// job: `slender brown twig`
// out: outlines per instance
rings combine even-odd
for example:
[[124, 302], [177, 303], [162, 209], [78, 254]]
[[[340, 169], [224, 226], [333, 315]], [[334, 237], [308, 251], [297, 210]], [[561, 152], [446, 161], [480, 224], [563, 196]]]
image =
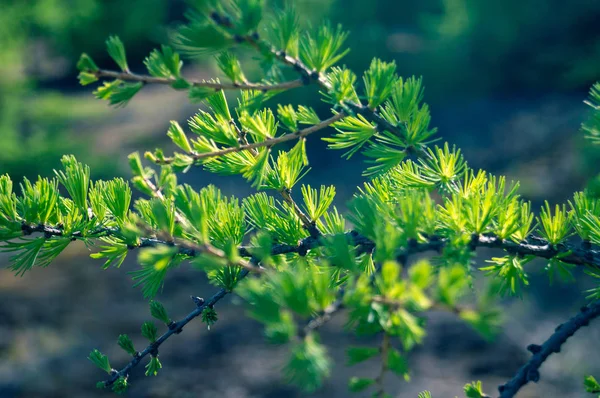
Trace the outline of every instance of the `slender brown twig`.
[[[333, 116], [307, 128], [299, 130], [295, 132], [258, 142], [243, 144], [239, 146], [225, 148], [210, 152], [200, 153], [194, 152], [184, 153], [195, 161], [204, 159], [226, 155], [231, 153], [240, 152], [247, 150], [252, 150], [263, 147], [271, 147], [286, 142], [303, 138], [307, 136], [323, 129], [342, 119], [345, 115], [342, 111]], [[155, 163], [160, 164], [170, 164], [175, 161], [175, 157], [163, 157], [165, 158], [155, 160]]]
[[525, 385], [531, 381], [537, 383], [540, 378], [540, 374], [539, 369], [551, 354], [560, 352], [562, 346], [567, 340], [570, 337], [581, 328], [588, 325], [590, 321], [599, 316], [600, 316], [600, 300], [581, 308], [579, 313], [557, 327], [554, 332], [542, 345], [532, 344], [526, 348], [533, 354], [529, 361], [519, 369], [512, 379], [499, 387], [500, 398], [511, 398]]
[[[193, 301], [196, 303], [197, 307], [182, 319], [169, 325], [169, 329], [154, 342], [150, 344], [142, 351], [136, 354], [130, 362], [120, 370], [113, 370], [110, 375], [109, 379], [104, 381], [104, 386], [109, 387], [115, 383], [120, 377], [127, 377], [129, 373], [145, 356], [157, 354], [159, 347], [173, 335], [181, 333], [184, 327], [192, 320], [202, 314], [205, 309], [211, 308], [227, 295], [230, 292], [225, 289], [219, 289], [213, 296], [206, 300], [200, 298], [192, 297]], [[250, 273], [246, 270], [242, 270], [239, 277], [240, 279], [246, 277]]]
[[[216, 90], [247, 90], [270, 91], [283, 91], [303, 86], [304, 82], [300, 79], [279, 83], [236, 83], [223, 83], [212, 81], [187, 81], [192, 87], [203, 87]], [[146, 84], [156, 84], [171, 85], [178, 80], [171, 78], [156, 77], [148, 75], [136, 74], [128, 71], [123, 72], [100, 69], [92, 73], [99, 78], [112, 78], [127, 81], [140, 82]]]

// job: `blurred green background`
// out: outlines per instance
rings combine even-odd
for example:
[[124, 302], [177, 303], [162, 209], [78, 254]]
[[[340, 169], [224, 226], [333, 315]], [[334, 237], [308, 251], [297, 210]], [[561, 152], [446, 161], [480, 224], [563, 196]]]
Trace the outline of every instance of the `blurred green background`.
[[[600, 170], [600, 156], [587, 146], [577, 128], [586, 116], [583, 101], [590, 86], [600, 78], [600, 2], [596, 0], [300, 0], [295, 2], [302, 18], [317, 26], [324, 17], [350, 30], [348, 45], [352, 52], [342, 61], [360, 74], [375, 56], [397, 62], [400, 75], [422, 75], [426, 86], [426, 100], [432, 107], [433, 122], [442, 138], [461, 147], [470, 164], [523, 181], [522, 192], [536, 204], [547, 198], [555, 202], [564, 201]], [[103, 43], [110, 34], [121, 36], [133, 71], [143, 72], [142, 60], [154, 47], [167, 41], [169, 29], [180, 21], [187, 4], [182, 0], [0, 0], [0, 173], [8, 173], [16, 180], [50, 174], [63, 153], [72, 153], [91, 166], [96, 178], [127, 174], [125, 157], [130, 151], [169, 147], [165, 133], [170, 119], [185, 121], [195, 110], [183, 94], [164, 88], [147, 87], [124, 109], [112, 109], [92, 97], [90, 87], [78, 87], [75, 64], [81, 52], [88, 52], [100, 66], [112, 66]], [[94, 346], [119, 358], [114, 342], [119, 333], [134, 335], [147, 314], [146, 304], [122, 271], [101, 272], [99, 264], [87, 259], [84, 247], [74, 247], [48, 270], [35, 270], [20, 280], [3, 268], [0, 274], [0, 397], [105, 396], [92, 388], [100, 376], [84, 358]], [[586, 283], [548, 288], [545, 278], [536, 276], [544, 265], [540, 263], [524, 302], [509, 301], [507, 330], [494, 345], [485, 343], [451, 317], [433, 316], [430, 341], [411, 358], [416, 376], [410, 386], [396, 380], [391, 389], [403, 389], [402, 396], [415, 396], [417, 391], [430, 387], [438, 397], [459, 395], [461, 385], [475, 377], [485, 380], [490, 392], [523, 362], [525, 345], [548, 334], [569, 311], [581, 304], [581, 289]], [[136, 372], [131, 396], [172, 397], [278, 397], [299, 395], [281, 382], [277, 369], [286, 351], [264, 346], [257, 324], [240, 316], [241, 310], [229, 304], [221, 308], [221, 320], [209, 334], [196, 324], [165, 350], [163, 373], [153, 380], [145, 380]], [[523, 396], [582, 397], [579, 373], [600, 369], [592, 358], [581, 362], [586, 342], [597, 340], [600, 333], [587, 330], [578, 346], [570, 345], [561, 359], [546, 365], [541, 384], [524, 391]], [[362, 159], [343, 160], [317, 139], [310, 139], [309, 152], [313, 170], [306, 178], [312, 184], [337, 184], [341, 206], [361, 183]], [[183, 270], [170, 277], [161, 300], [184, 313], [189, 294], [209, 294], [207, 284], [192, 271]], [[198, 187], [216, 181], [228, 193], [246, 194], [251, 190], [237, 179], [219, 179], [197, 171], [183, 177]], [[303, 101], [325, 115], [327, 110], [313, 89], [304, 89], [277, 97], [277, 101]], [[319, 397], [346, 396], [345, 381], [350, 373], [341, 366]], [[184, 74], [207, 79], [216, 73], [212, 62], [188, 62]], [[341, 343], [340, 322], [324, 330], [325, 339]], [[331, 354], [343, 364], [343, 348], [334, 346]], [[134, 269], [133, 255], [123, 268]], [[235, 382], [222, 375], [237, 374]]]

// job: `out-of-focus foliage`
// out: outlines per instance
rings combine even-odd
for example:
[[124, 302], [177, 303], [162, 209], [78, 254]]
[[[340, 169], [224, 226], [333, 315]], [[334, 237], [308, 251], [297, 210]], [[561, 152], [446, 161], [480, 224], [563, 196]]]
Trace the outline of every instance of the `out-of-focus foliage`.
[[373, 1], [349, 0], [344, 2], [331, 0], [318, 3], [322, 7], [329, 6], [325, 14], [333, 20], [341, 23], [352, 32], [348, 42], [353, 49], [346, 60], [349, 66], [366, 68], [371, 57], [392, 52], [400, 68], [401, 75], [419, 74], [425, 76], [429, 89], [428, 98], [452, 91], [459, 95], [470, 95], [489, 90], [547, 90], [551, 78], [553, 90], [570, 88], [585, 89], [600, 77], [600, 40], [597, 34], [597, 21], [600, 17], [600, 3], [595, 1], [577, 0], [566, 2], [558, 0], [424, 0], [417, 2], [386, 0]]
[[[553, 87], [584, 89], [599, 78], [600, 40], [592, 33], [600, 16], [600, 3], [586, 0], [567, 2], [555, 0], [492, 0], [483, 2], [474, 0], [425, 0], [418, 2], [379, 0], [366, 2], [361, 0], [295, 0], [296, 15], [302, 15], [302, 23], [319, 21], [323, 17], [342, 23], [351, 33], [346, 42], [353, 49], [343, 61], [356, 70], [367, 69], [367, 61], [373, 57], [391, 53], [398, 63], [401, 76], [424, 75], [427, 81], [430, 101], [435, 103], [440, 95], [449, 91], [465, 96], [490, 89], [509, 88], [523, 89], [534, 88], [547, 89], [547, 79], [552, 79]], [[159, 42], [166, 42], [167, 29], [185, 7], [184, 0], [135, 0], [124, 2], [113, 0], [38, 0], [26, 1], [10, 0], [3, 3], [0, 15], [0, 130], [0, 168], [14, 176], [34, 176], [40, 171], [57, 167], [59, 156], [67, 150], [78, 155], [90, 155], [72, 133], [74, 120], [88, 120], [104, 110], [85, 106], [77, 99], [78, 106], [57, 91], [56, 86], [75, 88], [75, 58], [84, 50], [100, 63], [109, 60], [103, 46], [107, 36], [116, 34], [128, 45], [128, 56], [135, 65]], [[281, 5], [285, 1], [273, 0], [270, 4]], [[34, 156], [37, 162], [23, 161]]]
[[[35, 0], [31, 1], [7, 0], [0, 7], [0, 133], [0, 169], [15, 176], [34, 176], [58, 166], [61, 155], [66, 151], [81, 155], [90, 155], [91, 149], [85, 147], [89, 138], [75, 134], [73, 123], [92, 122], [105, 111], [94, 106], [93, 101], [64, 95], [65, 88], [75, 88], [77, 81], [73, 78], [77, 56], [84, 51], [103, 59], [107, 58], [104, 43], [108, 34], [117, 33], [125, 40], [136, 43], [130, 56], [137, 61], [152, 47], [152, 43], [165, 37], [157, 27], [167, 24], [169, 9], [177, 8], [182, 2], [174, 1], [170, 4], [164, 0], [134, 0], [125, 2], [110, 0]], [[114, 170], [114, 166], [105, 165], [105, 171]], [[98, 161], [96, 166], [102, 167], [102, 163]], [[102, 169], [96, 168], [96, 172], [102, 173]]]

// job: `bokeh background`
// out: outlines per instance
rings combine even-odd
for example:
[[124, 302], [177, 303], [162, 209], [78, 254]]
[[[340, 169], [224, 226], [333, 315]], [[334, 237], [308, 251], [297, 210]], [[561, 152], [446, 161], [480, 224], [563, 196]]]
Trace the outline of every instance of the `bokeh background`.
[[[590, 85], [600, 78], [600, 3], [596, 0], [296, 0], [302, 18], [316, 25], [325, 18], [343, 24], [351, 33], [348, 43], [352, 50], [343, 62], [360, 74], [374, 56], [397, 62], [400, 75], [423, 75], [427, 98], [440, 138], [461, 147], [470, 165], [522, 181], [522, 194], [538, 206], [546, 198], [552, 203], [564, 202], [600, 170], [600, 156], [586, 145], [578, 128], [587, 114], [582, 102]], [[165, 136], [169, 120], [184, 122], [196, 109], [183, 94], [162, 87], [146, 87], [125, 109], [112, 109], [92, 97], [90, 88], [77, 86], [75, 63], [80, 53], [86, 51], [102, 66], [112, 65], [103, 48], [109, 34], [119, 35], [125, 43], [132, 70], [142, 72], [142, 60], [156, 45], [166, 42], [169, 30], [181, 19], [186, 6], [183, 0], [0, 0], [0, 173], [8, 173], [16, 180], [51, 174], [63, 153], [72, 153], [91, 166], [95, 179], [127, 174], [126, 157], [133, 150], [149, 150], [158, 146], [172, 149]], [[147, 305], [125, 272], [136, 269], [134, 253], [120, 269], [102, 270], [83, 245], [74, 244], [49, 269], [35, 269], [19, 279], [6, 269], [8, 257], [0, 253], [0, 397], [103, 397], [112, 393], [93, 389], [103, 374], [85, 359], [92, 347], [107, 353], [116, 367], [128, 361], [116, 344], [117, 335], [127, 332], [140, 347], [139, 325], [149, 318]], [[430, 313], [427, 342], [409, 356], [414, 375], [409, 383], [389, 377], [390, 390], [400, 397], [416, 397], [417, 392], [429, 388], [436, 398], [462, 396], [462, 384], [480, 378], [491, 395], [528, 357], [525, 346], [545, 339], [555, 327], [584, 303], [582, 290], [590, 286], [591, 280], [577, 273], [577, 283], [548, 285], [541, 261], [528, 267], [533, 277], [523, 299], [505, 299], [506, 321], [498, 339], [488, 343], [450, 314]], [[229, 298], [217, 306], [220, 320], [209, 332], [199, 321], [165, 344], [160, 356], [164, 366], [158, 377], [144, 378], [142, 368], [133, 371], [129, 397], [292, 397], [304, 395], [283, 383], [279, 371], [288, 351], [265, 344], [260, 326], [246, 317], [235, 299]], [[599, 350], [600, 326], [594, 324], [565, 345], [562, 353], [543, 365], [541, 383], [523, 388], [522, 397], [583, 397], [582, 374], [600, 372]], [[341, 160], [339, 152], [328, 151], [315, 136], [309, 140], [309, 155], [312, 168], [305, 181], [314, 184], [337, 184], [337, 204], [342, 208], [362, 181], [363, 159]], [[350, 369], [344, 367], [344, 347], [351, 343], [370, 344], [342, 332], [343, 314], [323, 328], [323, 338], [336, 362], [332, 377], [317, 397], [347, 397], [346, 382], [350, 375], [376, 373], [374, 362]], [[213, 290], [200, 273], [184, 266], [170, 275], [160, 299], [177, 319], [191, 309], [190, 295], [209, 296]], [[246, 195], [252, 191], [238, 178], [218, 178], [196, 169], [181, 178], [197, 187], [216, 182], [227, 194]], [[305, 88], [277, 97], [277, 101], [307, 103], [324, 115], [327, 110], [314, 89]], [[187, 62], [186, 76], [204, 78], [216, 75], [212, 62]], [[481, 262], [495, 253], [482, 251], [477, 260]]]

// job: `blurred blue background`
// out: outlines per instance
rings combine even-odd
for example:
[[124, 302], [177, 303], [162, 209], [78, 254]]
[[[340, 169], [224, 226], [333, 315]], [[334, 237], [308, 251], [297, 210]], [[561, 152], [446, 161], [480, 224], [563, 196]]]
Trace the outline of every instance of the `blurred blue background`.
[[[587, 146], [578, 130], [586, 115], [583, 101], [590, 86], [600, 78], [600, 3], [596, 0], [421, 0], [304, 0], [295, 2], [301, 18], [317, 26], [324, 18], [343, 25], [350, 33], [348, 44], [352, 51], [342, 62], [360, 74], [374, 57], [396, 61], [401, 76], [422, 75], [438, 136], [461, 148], [470, 165], [522, 181], [522, 194], [538, 205], [545, 199], [562, 203], [599, 171], [600, 156]], [[142, 61], [155, 46], [167, 42], [168, 31], [180, 21], [187, 4], [181, 0], [0, 0], [0, 173], [8, 173], [16, 180], [51, 174], [63, 153], [72, 153], [91, 166], [96, 179], [127, 174], [126, 154], [161, 147], [173, 149], [165, 137], [169, 119], [184, 122], [198, 108], [189, 104], [185, 95], [162, 87], [147, 87], [123, 109], [112, 109], [91, 96], [92, 88], [77, 86], [75, 63], [81, 52], [88, 52], [101, 67], [113, 65], [105, 51], [104, 42], [111, 33], [122, 37], [133, 70], [143, 72]], [[84, 358], [93, 347], [109, 353], [117, 364], [126, 362], [115, 343], [120, 332], [136, 336], [140, 324], [149, 317], [146, 304], [125, 273], [115, 270], [102, 271], [99, 263], [87, 258], [88, 248], [74, 245], [50, 269], [37, 269], [19, 279], [6, 269], [0, 271], [0, 397], [109, 396], [108, 392], [94, 390], [95, 382], [103, 376]], [[390, 378], [390, 391], [401, 391], [398, 396], [414, 397], [419, 390], [431, 389], [435, 397], [460, 395], [463, 383], [480, 378], [490, 393], [527, 358], [524, 347], [547, 336], [560, 321], [582, 304], [581, 290], [590, 282], [583, 278], [577, 284], [549, 286], [542, 274], [543, 262], [532, 265], [533, 280], [524, 301], [507, 300], [507, 322], [502, 334], [490, 344], [449, 315], [432, 313], [428, 343], [410, 356], [415, 376], [410, 384]], [[300, 394], [282, 383], [278, 370], [287, 351], [265, 345], [258, 325], [242, 316], [242, 309], [229, 301], [219, 308], [221, 320], [208, 332], [198, 323], [165, 346], [161, 358], [165, 367], [157, 378], [145, 379], [140, 368], [134, 373], [130, 397], [286, 397]], [[586, 344], [599, 338], [600, 333], [591, 329], [582, 332], [578, 342], [570, 342], [561, 355], [544, 365], [540, 385], [524, 388], [522, 397], [582, 397], [581, 374], [600, 370], [600, 364], [586, 353]], [[313, 169], [305, 179], [312, 184], [336, 184], [341, 208], [362, 181], [364, 164], [359, 156], [345, 162], [339, 152], [327, 151], [323, 142], [311, 136], [308, 155]], [[161, 299], [178, 318], [190, 309], [189, 295], [209, 295], [212, 289], [200, 274], [184, 267], [169, 277]], [[338, 363], [333, 378], [317, 396], [346, 397], [346, 378], [370, 369], [344, 369], [343, 346], [354, 339], [341, 331], [342, 317], [324, 329], [324, 338]], [[225, 192], [244, 196], [252, 191], [237, 178], [219, 178], [197, 170], [181, 178], [197, 187], [216, 182]], [[305, 88], [276, 97], [276, 101], [308, 103], [324, 116], [328, 111], [313, 88]], [[205, 79], [217, 75], [212, 61], [186, 62], [185, 75]], [[134, 253], [123, 267], [128, 271], [135, 269]], [[8, 256], [0, 254], [0, 264], [6, 264]], [[492, 253], [482, 253], [480, 262]]]

